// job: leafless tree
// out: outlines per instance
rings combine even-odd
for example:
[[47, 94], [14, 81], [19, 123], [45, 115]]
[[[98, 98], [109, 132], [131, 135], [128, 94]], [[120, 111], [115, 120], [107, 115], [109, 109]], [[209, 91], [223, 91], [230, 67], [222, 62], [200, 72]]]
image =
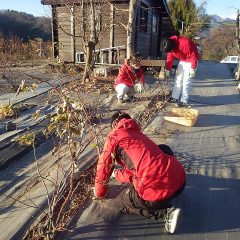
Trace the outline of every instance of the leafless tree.
[[220, 60], [228, 55], [235, 55], [237, 54], [237, 50], [235, 42], [235, 28], [231, 28], [230, 26], [222, 26], [220, 27], [212, 28], [208, 37], [208, 38], [204, 39], [202, 43], [203, 51], [203, 59], [218, 60]]
[[136, 0], [130, 0], [129, 7], [129, 18], [127, 26], [127, 58], [129, 58], [132, 53], [132, 52], [134, 48], [134, 34], [136, 18], [136, 6], [138, 1]]

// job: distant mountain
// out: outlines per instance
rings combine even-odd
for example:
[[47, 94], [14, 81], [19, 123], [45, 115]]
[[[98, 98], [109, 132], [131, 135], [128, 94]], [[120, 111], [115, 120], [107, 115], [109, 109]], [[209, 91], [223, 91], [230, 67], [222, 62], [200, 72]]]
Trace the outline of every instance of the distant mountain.
[[220, 22], [222, 22], [223, 19], [219, 16], [217, 15], [212, 15], [210, 17], [211, 19], [211, 23], [214, 24]]
[[51, 39], [51, 20], [50, 18], [42, 17], [34, 17], [33, 15], [22, 12], [15, 11], [11, 10], [0, 10], [0, 32], [6, 37], [13, 35], [18, 37], [24, 41], [26, 41], [29, 39], [33, 39], [38, 37], [44, 39], [42, 40], [46, 41]]
[[210, 15], [211, 23], [211, 24], [215, 24], [227, 22], [235, 22], [236, 20], [235, 19], [225, 18], [221, 18], [220, 16], [216, 15]]
[[203, 38], [207, 38], [209, 35], [212, 28], [217, 28], [223, 26], [227, 26], [225, 25], [232, 26], [234, 28], [236, 24], [236, 20], [228, 18], [221, 18], [220, 16], [216, 15], [210, 15], [210, 24], [208, 28], [206, 28], [199, 33], [199, 37]]

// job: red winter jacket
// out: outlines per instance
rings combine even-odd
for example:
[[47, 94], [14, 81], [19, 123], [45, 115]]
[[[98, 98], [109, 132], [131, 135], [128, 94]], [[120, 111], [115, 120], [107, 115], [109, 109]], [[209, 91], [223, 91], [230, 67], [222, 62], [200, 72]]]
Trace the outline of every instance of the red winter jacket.
[[139, 127], [135, 120], [131, 119], [121, 119], [116, 127], [109, 134], [106, 141], [103, 152], [101, 155], [97, 165], [97, 171], [95, 181], [95, 193], [97, 197], [105, 197], [107, 193], [109, 178], [111, 176], [114, 166], [115, 157], [118, 149], [122, 149], [128, 157], [132, 165], [132, 168], [127, 167], [127, 163], [125, 159], [118, 161], [123, 167], [121, 170], [115, 170], [115, 177], [117, 181], [124, 183], [131, 182], [141, 198], [147, 201], [155, 201], [168, 199], [170, 197], [178, 190], [182, 187], [185, 181], [185, 171], [182, 165], [177, 161], [175, 157], [163, 153], [156, 144], [140, 131]]
[[141, 67], [139, 69], [135, 75], [135, 73], [132, 67], [129, 65], [127, 59], [124, 64], [121, 68], [120, 67], [119, 73], [115, 82], [114, 86], [119, 85], [117, 84], [123, 83], [130, 87], [133, 87], [135, 83], [136, 79], [137, 80], [141, 83], [144, 83], [145, 81], [143, 71]]
[[175, 58], [179, 59], [180, 61], [187, 62], [191, 62], [191, 68], [194, 69], [198, 66], [197, 65], [199, 59], [199, 55], [197, 50], [197, 46], [195, 44], [191, 39], [184, 37], [173, 36], [169, 38], [175, 40], [176, 46], [172, 51], [167, 54], [166, 70], [171, 70], [173, 62]]

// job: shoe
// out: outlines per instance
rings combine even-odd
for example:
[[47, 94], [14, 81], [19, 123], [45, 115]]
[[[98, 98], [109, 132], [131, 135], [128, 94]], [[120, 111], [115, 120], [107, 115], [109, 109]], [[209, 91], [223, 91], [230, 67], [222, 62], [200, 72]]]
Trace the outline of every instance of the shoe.
[[131, 102], [136, 101], [138, 99], [134, 96], [130, 96], [130, 98], [129, 96], [127, 100]]
[[178, 102], [178, 107], [188, 108], [192, 108], [191, 107], [190, 105], [186, 103], [180, 102], [179, 104]]
[[121, 98], [119, 98], [117, 102], [118, 104], [122, 104], [123, 103], [123, 99]]
[[181, 210], [180, 208], [168, 208], [167, 211], [167, 213], [165, 221], [165, 227], [166, 231], [170, 233], [174, 233], [176, 229], [179, 217]]
[[169, 100], [170, 103], [177, 103], [178, 101], [179, 100], [171, 97]]
[[131, 96], [130, 99], [132, 100], [136, 100], [138, 98], [134, 96]]

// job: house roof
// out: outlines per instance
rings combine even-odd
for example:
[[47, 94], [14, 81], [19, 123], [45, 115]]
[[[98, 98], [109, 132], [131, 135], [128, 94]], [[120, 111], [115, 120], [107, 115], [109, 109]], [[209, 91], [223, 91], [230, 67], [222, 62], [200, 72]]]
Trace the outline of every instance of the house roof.
[[[77, 0], [41, 0], [41, 3], [44, 5], [54, 5], [69, 4], [79, 3], [81, 1]], [[110, 2], [127, 2], [130, 0], [110, 0]], [[89, 0], [85, 0], [83, 1], [89, 2]], [[100, 1], [98, 0], [92, 0], [98, 2]]]

